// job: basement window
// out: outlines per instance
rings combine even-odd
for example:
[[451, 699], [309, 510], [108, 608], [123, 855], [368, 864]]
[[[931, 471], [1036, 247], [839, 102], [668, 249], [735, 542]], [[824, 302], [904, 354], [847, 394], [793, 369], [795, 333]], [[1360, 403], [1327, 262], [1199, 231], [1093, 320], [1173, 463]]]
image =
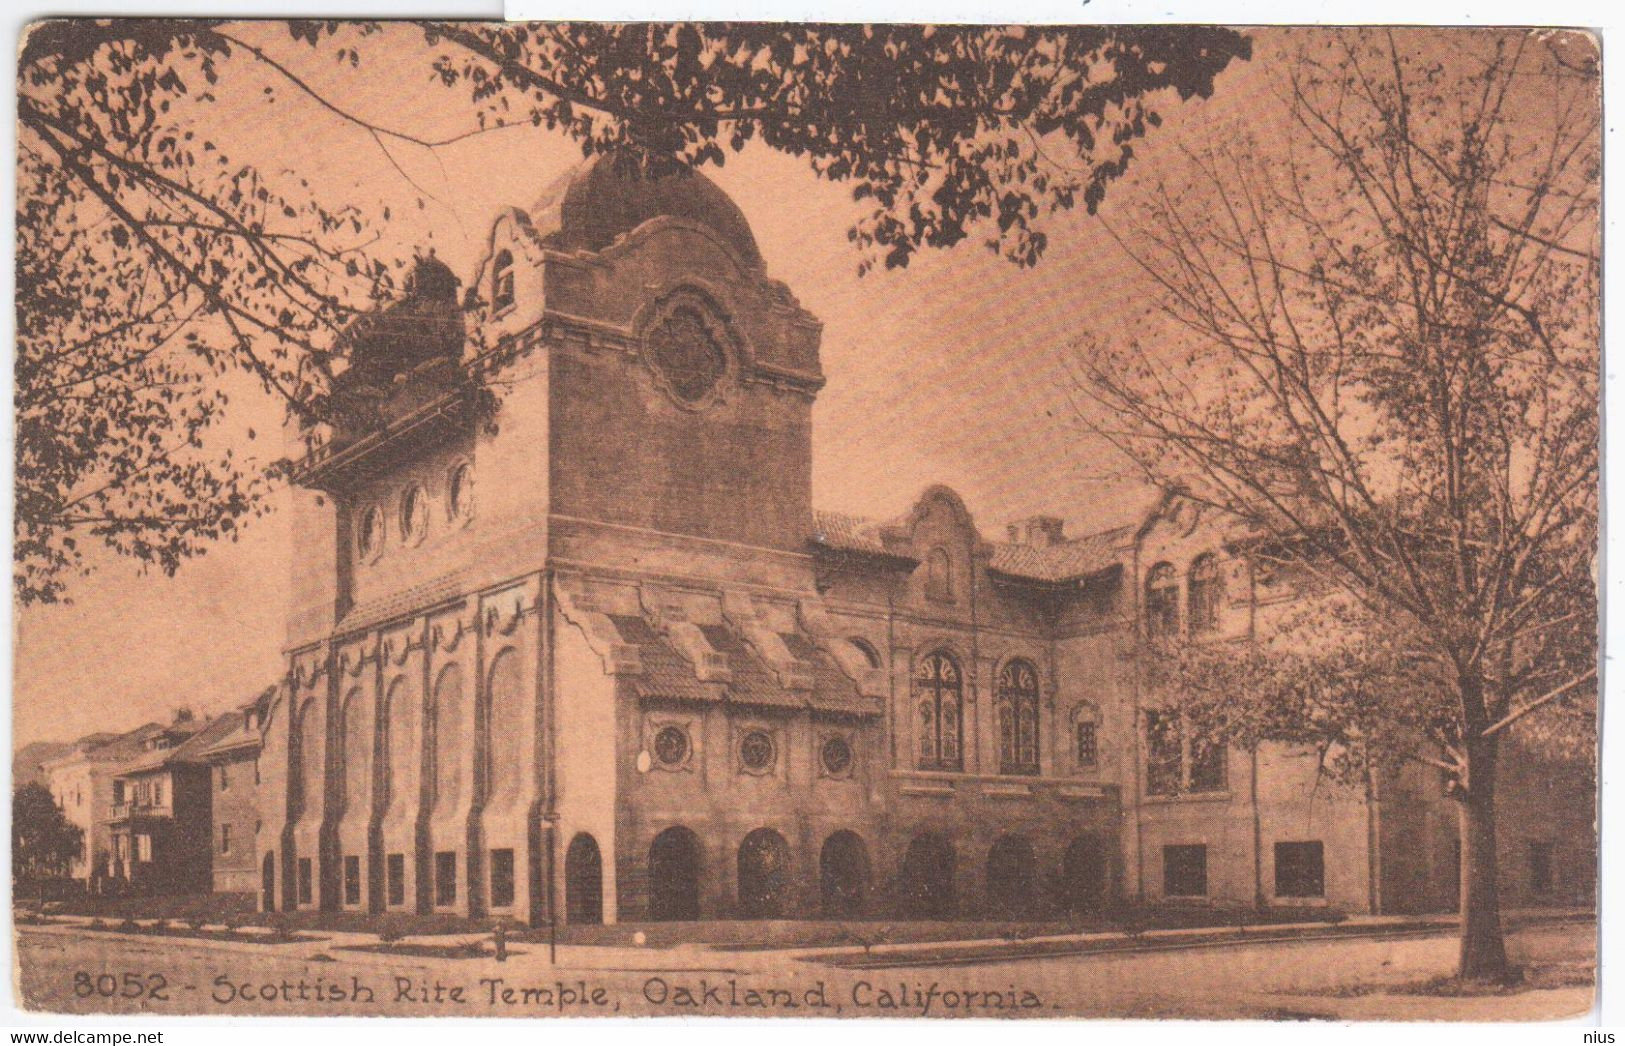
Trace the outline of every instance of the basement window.
[[451, 851], [435, 853], [434, 872], [435, 902], [437, 906], [449, 906], [455, 904], [457, 895], [456, 853]]
[[1324, 898], [1324, 856], [1323, 843], [1319, 841], [1299, 842], [1277, 842], [1274, 847], [1275, 863], [1275, 896], [1282, 898]]
[[1181, 897], [1206, 897], [1208, 892], [1207, 881], [1207, 848], [1205, 844], [1182, 844], [1163, 846], [1164, 896], [1172, 898]]

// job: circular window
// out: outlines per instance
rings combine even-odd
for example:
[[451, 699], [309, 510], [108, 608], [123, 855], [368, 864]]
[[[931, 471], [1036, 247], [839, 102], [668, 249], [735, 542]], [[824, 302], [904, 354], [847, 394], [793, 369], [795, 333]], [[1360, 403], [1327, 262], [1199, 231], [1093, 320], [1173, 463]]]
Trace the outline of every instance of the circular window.
[[666, 766], [680, 766], [688, 759], [690, 747], [688, 735], [682, 728], [675, 726], [665, 726], [658, 731], [654, 740], [654, 753], [659, 762]]
[[841, 775], [850, 768], [852, 761], [852, 751], [848, 742], [839, 736], [826, 739], [820, 748], [820, 758], [825, 771], [832, 775]]
[[400, 508], [400, 529], [403, 541], [414, 543], [422, 539], [426, 531], [428, 510], [426, 497], [421, 487], [414, 486], [408, 489], [402, 497]]
[[674, 395], [685, 404], [696, 405], [705, 399], [717, 385], [727, 368], [727, 354], [713, 336], [702, 315], [693, 307], [680, 307], [667, 316], [650, 334], [649, 350], [652, 363]]
[[472, 507], [472, 477], [470, 467], [466, 462], [453, 467], [448, 483], [448, 513], [451, 519], [464, 518], [470, 514]]
[[371, 506], [363, 513], [358, 540], [360, 552], [364, 558], [370, 558], [381, 550], [383, 542], [383, 514], [377, 506]]
[[740, 750], [741, 762], [746, 769], [755, 772], [767, 771], [774, 763], [775, 748], [771, 738], [765, 731], [753, 730], [744, 735], [741, 741]]

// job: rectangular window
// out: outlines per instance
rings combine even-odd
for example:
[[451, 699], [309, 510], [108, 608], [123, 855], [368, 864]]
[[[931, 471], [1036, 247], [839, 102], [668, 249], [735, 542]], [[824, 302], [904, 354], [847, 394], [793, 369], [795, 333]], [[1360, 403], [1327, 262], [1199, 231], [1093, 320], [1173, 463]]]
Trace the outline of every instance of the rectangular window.
[[1198, 744], [1193, 741], [1191, 749], [1190, 791], [1195, 792], [1218, 792], [1227, 789], [1227, 750], [1223, 744]]
[[161, 779], [154, 781], [152, 786], [153, 792], [153, 805], [160, 806], [163, 804], [163, 784]]
[[510, 849], [493, 849], [490, 853], [490, 903], [492, 907], [509, 907], [513, 905], [515, 893], [514, 870], [514, 851]]
[[228, 791], [230, 786], [229, 771], [229, 764], [222, 764], [219, 769], [219, 787], [221, 791]]
[[1531, 891], [1536, 894], [1547, 894], [1551, 892], [1554, 884], [1553, 871], [1553, 843], [1545, 840], [1530, 840], [1528, 846], [1528, 860], [1530, 884]]
[[128, 836], [122, 834], [115, 837], [115, 858], [120, 862], [126, 861], [128, 857]]
[[114, 805], [122, 805], [125, 801], [125, 783], [122, 779], [113, 781], [113, 801]]
[[456, 852], [436, 852], [434, 863], [434, 876], [435, 902], [437, 906], [449, 906], [455, 904], [457, 895], [456, 872]]
[[405, 904], [405, 870], [404, 855], [399, 853], [388, 854], [386, 861], [387, 885], [387, 903], [391, 906], [399, 906]]
[[1324, 858], [1323, 843], [1319, 841], [1301, 842], [1277, 842], [1274, 846], [1275, 872], [1275, 896], [1282, 898], [1324, 898]]
[[1145, 713], [1147, 742], [1146, 791], [1151, 796], [1170, 796], [1179, 793], [1183, 783], [1183, 763], [1182, 740], [1178, 714], [1149, 709]]
[[1207, 848], [1204, 844], [1165, 845], [1163, 851], [1164, 897], [1205, 897], [1207, 893]]
[[253, 762], [254, 783], [258, 786], [261, 782], [260, 771], [260, 763], [258, 757], [256, 757]]
[[230, 830], [231, 826], [228, 824], [222, 824], [220, 828], [220, 839], [219, 844], [221, 855], [229, 855], [231, 851]]
[[135, 837], [136, 845], [136, 858], [138, 862], [150, 863], [153, 859], [153, 851], [152, 838], [150, 834], [140, 834]]
[[1076, 765], [1081, 768], [1092, 768], [1097, 765], [1098, 751], [1097, 723], [1091, 721], [1076, 723]]
[[359, 905], [361, 898], [361, 870], [359, 857], [355, 855], [347, 855], [343, 857], [344, 901], [345, 905]]
[[299, 904], [311, 904], [313, 898], [312, 865], [311, 859], [307, 857], [298, 859], [297, 870], [297, 896]]

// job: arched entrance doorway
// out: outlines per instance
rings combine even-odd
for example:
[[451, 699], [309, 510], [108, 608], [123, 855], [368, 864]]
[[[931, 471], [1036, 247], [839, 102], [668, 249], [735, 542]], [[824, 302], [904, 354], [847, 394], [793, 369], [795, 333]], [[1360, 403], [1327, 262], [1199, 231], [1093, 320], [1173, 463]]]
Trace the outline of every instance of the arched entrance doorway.
[[602, 864], [600, 851], [595, 839], [588, 833], [578, 833], [569, 844], [565, 860], [565, 885], [566, 923], [574, 925], [597, 925], [603, 922], [602, 883]]
[[870, 874], [866, 848], [861, 838], [853, 831], [841, 830], [830, 835], [823, 845], [820, 856], [820, 879], [822, 908], [825, 915], [833, 917], [851, 917], [862, 912]]
[[1036, 865], [1031, 845], [1021, 836], [1007, 835], [998, 839], [989, 851], [985, 869], [987, 897], [992, 914], [1007, 918], [1025, 917], [1031, 913], [1035, 894]]
[[650, 847], [649, 868], [650, 901], [649, 918], [653, 920], [692, 920], [700, 917], [699, 892], [699, 879], [701, 852], [699, 840], [691, 830], [681, 826], [674, 826], [663, 831], [654, 839]]
[[1063, 857], [1061, 890], [1062, 902], [1068, 911], [1076, 913], [1095, 913], [1103, 908], [1107, 892], [1108, 860], [1107, 850], [1100, 836], [1091, 833], [1081, 836], [1071, 843]]
[[899, 878], [899, 904], [902, 914], [915, 918], [945, 918], [953, 915], [955, 907], [954, 872], [955, 857], [952, 845], [939, 835], [928, 833], [916, 837], [911, 841], [904, 858]]
[[274, 852], [267, 851], [262, 862], [262, 910], [269, 912], [276, 910], [275, 879], [275, 857]]
[[782, 918], [788, 906], [790, 851], [785, 839], [772, 829], [760, 828], [747, 835], [738, 849], [738, 895], [740, 916], [747, 918]]

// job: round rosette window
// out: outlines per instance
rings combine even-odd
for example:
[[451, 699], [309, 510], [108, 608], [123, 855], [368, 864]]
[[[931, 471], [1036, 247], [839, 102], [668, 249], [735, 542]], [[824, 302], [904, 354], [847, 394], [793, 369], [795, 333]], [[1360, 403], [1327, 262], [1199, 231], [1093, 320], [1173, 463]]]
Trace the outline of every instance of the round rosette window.
[[690, 752], [690, 742], [686, 731], [677, 726], [664, 726], [657, 732], [654, 741], [654, 753], [658, 762], [665, 767], [679, 767], [686, 763]]
[[752, 773], [764, 773], [772, 768], [775, 757], [775, 747], [772, 739], [766, 732], [759, 730], [751, 730], [743, 736], [740, 743], [740, 757], [743, 768]]
[[702, 306], [692, 300], [681, 300], [668, 309], [648, 330], [644, 338], [646, 358], [662, 386], [680, 405], [690, 408], [701, 408], [713, 398], [729, 368], [729, 354], [722, 341], [726, 336]]
[[834, 736], [826, 738], [820, 748], [820, 760], [825, 772], [832, 776], [844, 776], [851, 768], [853, 757], [851, 746], [844, 737]]

